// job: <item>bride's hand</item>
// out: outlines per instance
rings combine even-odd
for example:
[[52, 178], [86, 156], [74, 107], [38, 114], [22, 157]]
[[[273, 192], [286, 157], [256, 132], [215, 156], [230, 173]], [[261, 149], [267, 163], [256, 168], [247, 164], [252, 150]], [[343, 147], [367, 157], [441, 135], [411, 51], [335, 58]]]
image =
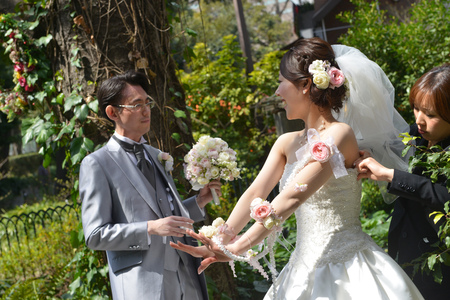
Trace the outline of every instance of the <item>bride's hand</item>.
[[201, 234], [196, 233], [190, 229], [185, 232], [192, 237], [200, 241], [200, 242], [206, 246], [195, 247], [183, 244], [179, 242], [175, 244], [171, 242], [170, 244], [173, 248], [181, 250], [186, 252], [196, 257], [202, 257], [203, 259], [198, 269], [198, 274], [201, 274], [207, 267], [213, 263], [218, 262], [226, 262], [231, 260], [228, 256], [224, 254], [216, 244], [210, 239]]
[[173, 248], [187, 253], [194, 257], [206, 259], [206, 258], [214, 256], [214, 253], [211, 251], [205, 246], [193, 246], [184, 244], [179, 241], [177, 241], [177, 245], [171, 241], [170, 242], [170, 246]]

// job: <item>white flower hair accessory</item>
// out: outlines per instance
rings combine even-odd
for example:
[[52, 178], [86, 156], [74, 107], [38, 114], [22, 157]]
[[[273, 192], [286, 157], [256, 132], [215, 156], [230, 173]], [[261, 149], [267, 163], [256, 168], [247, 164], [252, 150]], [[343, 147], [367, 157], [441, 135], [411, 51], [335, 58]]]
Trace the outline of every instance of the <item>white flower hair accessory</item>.
[[324, 89], [329, 88], [333, 89], [341, 86], [345, 83], [345, 77], [342, 71], [334, 67], [331, 67], [330, 61], [314, 60], [310, 65], [308, 69], [309, 73], [313, 74], [313, 83], [320, 89]]
[[165, 160], [165, 163], [164, 165], [166, 173], [167, 172], [171, 172], [173, 169], [174, 160], [172, 156], [169, 153], [165, 152], [160, 152], [158, 155], [158, 159], [162, 165]]

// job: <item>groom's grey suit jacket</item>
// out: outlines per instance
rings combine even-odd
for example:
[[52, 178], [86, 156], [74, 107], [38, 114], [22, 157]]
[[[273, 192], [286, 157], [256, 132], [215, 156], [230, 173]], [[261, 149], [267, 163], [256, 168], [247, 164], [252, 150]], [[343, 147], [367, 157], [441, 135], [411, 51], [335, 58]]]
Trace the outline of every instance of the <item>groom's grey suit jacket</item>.
[[[96, 250], [106, 250], [108, 259], [111, 284], [114, 297], [118, 299], [161, 299], [163, 283], [164, 270], [176, 271], [180, 260], [192, 268], [198, 267], [198, 261], [186, 253], [175, 250], [169, 246], [169, 241], [177, 238], [152, 235], [150, 238], [147, 231], [147, 221], [163, 218], [171, 214], [166, 211], [162, 212], [155, 196], [155, 190], [128, 156], [126, 152], [111, 138], [106, 145], [97, 151], [89, 155], [82, 161], [79, 180], [80, 196], [82, 200], [82, 220], [86, 243], [89, 248]], [[182, 216], [198, 221], [204, 218], [201, 211], [193, 197], [182, 202], [171, 176], [167, 174], [157, 157], [160, 150], [145, 145], [147, 152], [160, 172], [156, 172], [167, 181], [171, 193], [179, 209]], [[203, 299], [207, 299], [206, 284], [202, 275], [198, 279], [202, 288]], [[185, 243], [193, 244], [191, 237], [185, 237], [180, 240]], [[197, 274], [195, 268], [192, 274]]]

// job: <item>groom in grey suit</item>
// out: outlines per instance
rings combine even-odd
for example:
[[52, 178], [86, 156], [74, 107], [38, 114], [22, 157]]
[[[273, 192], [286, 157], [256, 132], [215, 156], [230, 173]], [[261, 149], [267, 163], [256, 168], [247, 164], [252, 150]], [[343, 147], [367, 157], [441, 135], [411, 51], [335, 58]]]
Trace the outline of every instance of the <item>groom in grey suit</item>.
[[[176, 250], [169, 246], [170, 241], [192, 244], [191, 238], [185, 235], [185, 228], [193, 229], [193, 223], [204, 219], [203, 207], [213, 199], [209, 188], [213, 188], [220, 194], [220, 182], [212, 182], [200, 191], [198, 195], [182, 202], [172, 179], [158, 159], [159, 150], [147, 145], [141, 146], [145, 141], [143, 137], [150, 129], [151, 107], [154, 103], [147, 93], [149, 86], [148, 78], [140, 73], [132, 71], [106, 80], [99, 89], [98, 94], [99, 103], [104, 114], [115, 123], [115, 133], [105, 146], [86, 157], [81, 164], [79, 180], [80, 196], [82, 200], [82, 220], [86, 243], [89, 248], [96, 250], [106, 250], [113, 298], [115, 300], [155, 299], [176, 300], [208, 299], [204, 276], [197, 274], [198, 261], [184, 252]], [[140, 148], [140, 154], [132, 152]], [[144, 173], [142, 165], [146, 165]]]

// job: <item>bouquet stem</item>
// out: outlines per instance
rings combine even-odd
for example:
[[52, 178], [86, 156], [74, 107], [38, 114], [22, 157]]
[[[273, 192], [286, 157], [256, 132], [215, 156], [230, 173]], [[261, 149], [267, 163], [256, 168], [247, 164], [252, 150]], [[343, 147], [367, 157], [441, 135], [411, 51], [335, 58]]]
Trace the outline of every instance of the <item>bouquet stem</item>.
[[210, 188], [211, 194], [212, 194], [215, 205], [219, 205], [220, 204], [220, 200], [215, 190], [216, 189]]

